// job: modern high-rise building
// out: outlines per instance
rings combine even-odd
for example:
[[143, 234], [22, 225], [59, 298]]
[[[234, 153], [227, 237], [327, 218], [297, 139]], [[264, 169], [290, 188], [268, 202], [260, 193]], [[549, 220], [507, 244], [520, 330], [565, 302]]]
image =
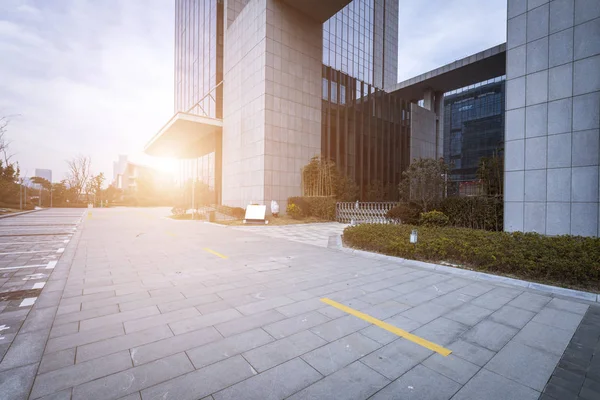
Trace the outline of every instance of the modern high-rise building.
[[[234, 207], [277, 200], [284, 208], [288, 197], [301, 194], [301, 169], [316, 154], [335, 161], [339, 170], [357, 181], [362, 199], [372, 185], [390, 186], [390, 198], [410, 160], [419, 157], [448, 158], [461, 165], [455, 172], [466, 179], [473, 176], [478, 159], [504, 141], [505, 163], [505, 230], [534, 231], [551, 234], [568, 233], [598, 236], [600, 219], [598, 155], [600, 151], [600, 8], [597, 1], [557, 0], [508, 0], [508, 43], [501, 44], [397, 84], [399, 0], [176, 0], [175, 49], [175, 114], [146, 145], [147, 154], [182, 158], [187, 176], [208, 176], [219, 202]], [[474, 93], [452, 91], [505, 75], [507, 81], [496, 86], [481, 85]]]
[[37, 169], [36, 167], [35, 171], [35, 175], [36, 177], [40, 177], [47, 180], [48, 182], [52, 182], [52, 170], [48, 169]]

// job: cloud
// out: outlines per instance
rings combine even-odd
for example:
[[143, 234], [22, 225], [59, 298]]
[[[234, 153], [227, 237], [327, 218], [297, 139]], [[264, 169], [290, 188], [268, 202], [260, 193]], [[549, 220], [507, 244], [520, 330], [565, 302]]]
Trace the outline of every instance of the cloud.
[[3, 61], [0, 65], [0, 111], [1, 115], [20, 114], [12, 119], [9, 132], [17, 159], [24, 171], [31, 175], [35, 168], [52, 168], [55, 179], [61, 179], [67, 169], [64, 160], [80, 153], [92, 156], [93, 171], [112, 176], [112, 161], [118, 154], [139, 152], [147, 141], [173, 113], [173, 39], [174, 7], [172, 2], [160, 0], [110, 0], [106, 1], [84, 0], [37, 1], [3, 0], [0, 6], [0, 54]]
[[454, 61], [502, 43], [506, 42], [506, 0], [430, 0], [426, 1], [406, 0], [400, 0], [399, 15], [399, 37], [398, 80], [403, 81]]

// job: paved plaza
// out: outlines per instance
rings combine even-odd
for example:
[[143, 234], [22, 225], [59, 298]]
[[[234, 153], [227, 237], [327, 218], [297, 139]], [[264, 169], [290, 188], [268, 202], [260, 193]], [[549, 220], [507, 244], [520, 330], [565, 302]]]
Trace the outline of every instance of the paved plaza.
[[[600, 314], [596, 305], [517, 287], [491, 283], [342, 252], [326, 245], [327, 236], [342, 232], [337, 223], [319, 226], [233, 228], [195, 221], [178, 221], [167, 218], [169, 209], [119, 208], [86, 210], [47, 210], [0, 220], [0, 285], [0, 399], [190, 399], [456, 399], [600, 399]], [[384, 326], [396, 327], [413, 335], [398, 336]], [[451, 353], [446, 356], [426, 346], [428, 342]], [[361, 313], [380, 322], [372, 323], [355, 316]], [[324, 303], [326, 297], [342, 307]], [[355, 315], [340, 309], [348, 307]]]

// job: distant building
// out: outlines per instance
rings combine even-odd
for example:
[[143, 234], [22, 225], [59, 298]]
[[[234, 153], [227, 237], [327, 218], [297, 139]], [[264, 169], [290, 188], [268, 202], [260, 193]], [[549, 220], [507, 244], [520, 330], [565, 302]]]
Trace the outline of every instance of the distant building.
[[121, 180], [126, 168], [128, 160], [128, 155], [119, 155], [118, 160], [113, 162], [113, 175], [112, 186], [121, 189], [123, 188]]
[[52, 182], [52, 170], [48, 169], [37, 169], [36, 167], [35, 172], [35, 176], [38, 177], [45, 179], [49, 182]]

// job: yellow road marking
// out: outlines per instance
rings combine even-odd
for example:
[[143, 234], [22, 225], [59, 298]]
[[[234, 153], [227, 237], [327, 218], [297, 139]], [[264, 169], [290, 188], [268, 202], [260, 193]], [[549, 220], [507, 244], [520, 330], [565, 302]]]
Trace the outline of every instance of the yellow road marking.
[[175, 233], [168, 231], [165, 233], [170, 236], [175, 237], [176, 235]]
[[448, 356], [452, 351], [434, 343], [403, 330], [390, 324], [370, 316], [327, 298], [322, 298], [321, 301], [325, 303], [368, 322], [397, 335], [413, 342], [428, 349], [436, 352], [444, 356]]
[[208, 248], [204, 248], [203, 250], [208, 252], [219, 257], [223, 259], [227, 259], [228, 257], [219, 253]]
[[88, 210], [87, 219], [91, 219], [92, 217], [92, 213], [93, 212], [89, 211]]

